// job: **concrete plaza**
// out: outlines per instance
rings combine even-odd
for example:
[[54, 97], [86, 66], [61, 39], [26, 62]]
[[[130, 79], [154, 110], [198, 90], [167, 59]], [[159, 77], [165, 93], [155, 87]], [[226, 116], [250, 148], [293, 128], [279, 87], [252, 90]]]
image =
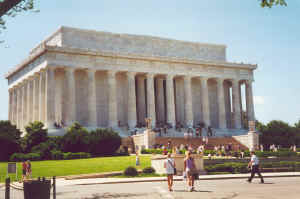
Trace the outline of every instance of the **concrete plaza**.
[[[166, 198], [171, 199], [192, 199], [196, 198], [207, 199], [229, 199], [233, 198], [252, 199], [259, 199], [263, 198], [270, 199], [279, 199], [283, 198], [296, 199], [300, 197], [299, 181], [300, 177], [281, 177], [277, 178], [265, 178], [265, 184], [260, 184], [258, 179], [255, 178], [250, 185], [245, 179], [230, 179], [208, 180], [204, 180], [196, 181], [196, 192], [186, 192], [185, 181], [176, 181], [174, 185], [174, 192], [168, 192], [166, 182], [138, 182], [128, 183], [106, 184], [98, 184], [76, 185], [67, 184], [63, 185], [62, 184], [57, 186], [57, 198], [70, 199], [81, 199], [85, 198], [87, 199], [110, 198], [125, 199], [129, 198], [138, 199], [162, 199]], [[15, 198], [22, 198], [22, 191], [12, 190]], [[0, 195], [4, 197], [4, 190], [0, 189]]]

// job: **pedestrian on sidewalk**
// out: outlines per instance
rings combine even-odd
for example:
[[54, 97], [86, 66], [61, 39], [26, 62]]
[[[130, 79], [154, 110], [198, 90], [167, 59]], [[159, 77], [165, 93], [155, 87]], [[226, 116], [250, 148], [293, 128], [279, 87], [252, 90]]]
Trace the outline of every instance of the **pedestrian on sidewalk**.
[[22, 182], [24, 182], [25, 181], [27, 176], [26, 175], [27, 169], [27, 165], [25, 161], [25, 159], [22, 163]]
[[194, 176], [196, 169], [194, 160], [191, 156], [191, 152], [190, 151], [186, 151], [186, 157], [184, 161], [184, 170], [186, 173], [187, 177], [187, 181], [188, 189], [190, 192], [194, 191]]
[[139, 166], [140, 165], [140, 161], [138, 152], [136, 152], [136, 166]]
[[27, 179], [31, 179], [32, 175], [32, 171], [31, 164], [30, 160], [27, 160], [26, 165], [27, 165], [26, 168], [26, 173]]
[[248, 165], [248, 168], [251, 168], [251, 175], [248, 179], [247, 181], [250, 183], [251, 183], [252, 179], [255, 175], [255, 173], [257, 173], [261, 180], [261, 183], [264, 183], [264, 181], [263, 177], [260, 172], [259, 165], [259, 160], [257, 156], [256, 156], [254, 151], [251, 151], [251, 159]]
[[171, 158], [171, 153], [168, 153], [167, 156], [167, 158], [164, 163], [164, 167], [166, 170], [168, 186], [169, 191], [173, 191], [172, 187], [173, 185], [173, 176], [175, 173], [176, 167], [175, 162], [173, 158]]

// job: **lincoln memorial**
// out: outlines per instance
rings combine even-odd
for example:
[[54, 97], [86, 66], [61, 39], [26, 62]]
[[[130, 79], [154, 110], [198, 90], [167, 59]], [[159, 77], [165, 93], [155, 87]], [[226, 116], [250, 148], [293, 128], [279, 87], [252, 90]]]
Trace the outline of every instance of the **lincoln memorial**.
[[65, 27], [61, 27], [32, 50], [27, 58], [5, 75], [9, 85], [9, 120], [21, 130], [31, 121], [42, 121], [49, 130], [49, 132], [64, 129], [76, 121], [87, 128], [110, 127], [119, 131], [122, 135], [126, 135], [126, 130], [134, 128], [138, 125], [145, 126], [145, 118], [149, 117], [153, 127], [159, 124], [168, 124], [175, 128], [176, 123], [188, 128], [201, 123], [210, 126], [218, 132], [228, 133], [241, 132], [247, 132], [243, 127], [243, 117], [250, 121], [255, 119], [254, 113], [252, 84], [254, 80], [253, 73], [258, 65], [226, 62], [226, 45], [221, 45], [192, 42], [148, 36], [113, 33]]

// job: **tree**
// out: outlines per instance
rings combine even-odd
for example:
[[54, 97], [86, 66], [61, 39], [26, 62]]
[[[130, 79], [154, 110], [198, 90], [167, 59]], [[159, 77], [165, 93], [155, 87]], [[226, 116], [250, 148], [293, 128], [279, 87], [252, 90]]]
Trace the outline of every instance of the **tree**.
[[63, 148], [64, 152], [88, 152], [88, 147], [89, 141], [88, 134], [88, 130], [80, 125], [79, 123], [75, 122], [67, 131], [67, 133], [63, 136], [62, 141]]
[[0, 121], [0, 161], [5, 161], [9, 160], [9, 157], [14, 153], [20, 152], [21, 150], [20, 143], [20, 139], [21, 133], [16, 127], [16, 126], [11, 124], [10, 121]]
[[[8, 17], [14, 17], [19, 13], [24, 12], [22, 11], [27, 11], [32, 10], [30, 11], [38, 12], [38, 10], [34, 10], [34, 1], [36, 0], [0, 0], [0, 34], [2, 29], [3, 30], [6, 29], [6, 22], [3, 17], [5, 16]], [[4, 41], [0, 41], [1, 44]]]
[[42, 122], [37, 121], [29, 123], [29, 125], [25, 127], [26, 133], [24, 139], [26, 147], [25, 148], [25, 152], [31, 152], [32, 147], [33, 147], [47, 141], [48, 137], [48, 130], [44, 128], [44, 124]]
[[91, 132], [89, 136], [89, 152], [94, 155], [113, 155], [119, 148], [121, 144], [121, 137], [115, 132], [110, 129], [95, 129], [97, 130]]
[[261, 7], [264, 7], [262, 8], [266, 7], [270, 8], [276, 5], [276, 6], [278, 5], [283, 6], [287, 6], [287, 4], [285, 0], [260, 0], [261, 2]]
[[261, 128], [261, 143], [267, 146], [272, 145], [270, 144], [280, 145], [283, 147], [288, 147], [292, 145], [292, 144], [296, 144], [297, 140], [295, 140], [296, 137], [294, 128], [290, 126], [289, 125], [289, 124], [279, 120], [272, 120], [274, 121], [271, 121], [265, 126], [262, 125], [260, 128]]

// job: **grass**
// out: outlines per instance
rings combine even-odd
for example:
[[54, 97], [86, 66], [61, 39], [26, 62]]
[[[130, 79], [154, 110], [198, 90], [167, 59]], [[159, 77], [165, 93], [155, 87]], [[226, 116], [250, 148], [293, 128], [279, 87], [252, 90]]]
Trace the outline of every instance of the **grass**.
[[[84, 159], [70, 160], [58, 160], [36, 161], [32, 161], [32, 177], [36, 178], [40, 176], [42, 177], [63, 176], [84, 174], [95, 173], [99, 173], [115, 171], [121, 171], [125, 170], [129, 166], [135, 166], [135, 156], [115, 156], [113, 157], [104, 157]], [[142, 169], [146, 167], [151, 166], [151, 162], [150, 155], [140, 155], [140, 166], [135, 167], [138, 169]], [[6, 177], [7, 166], [7, 162], [0, 162], [0, 182], [4, 182]], [[17, 163], [18, 173], [18, 181], [21, 177], [21, 163]], [[10, 173], [11, 179], [15, 181], [15, 175]]]

